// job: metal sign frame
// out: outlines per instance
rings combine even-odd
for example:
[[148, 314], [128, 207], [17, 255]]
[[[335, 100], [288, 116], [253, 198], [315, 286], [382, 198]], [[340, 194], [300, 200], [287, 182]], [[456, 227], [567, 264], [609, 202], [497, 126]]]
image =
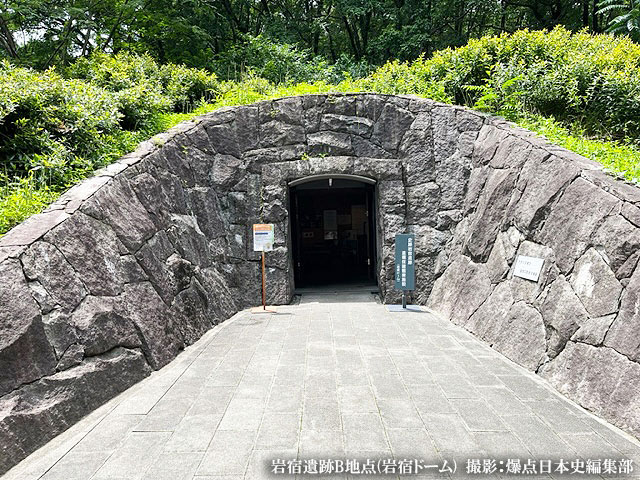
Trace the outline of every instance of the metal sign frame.
[[394, 271], [395, 269], [394, 284], [395, 288], [402, 291], [402, 296], [403, 308], [406, 308], [406, 291], [410, 291], [415, 290], [415, 234], [397, 234], [395, 237], [395, 260]]

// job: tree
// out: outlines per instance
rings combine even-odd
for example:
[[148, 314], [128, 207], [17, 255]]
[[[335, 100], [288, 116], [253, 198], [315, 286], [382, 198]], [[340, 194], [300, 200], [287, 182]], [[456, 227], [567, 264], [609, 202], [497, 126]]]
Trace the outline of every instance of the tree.
[[242, 52], [243, 48], [251, 48], [251, 40], [259, 37], [261, 42], [290, 45], [311, 57], [319, 56], [339, 65], [376, 65], [391, 59], [410, 60], [446, 47], [463, 45], [471, 38], [494, 33], [512, 32], [520, 28], [541, 29], [562, 25], [573, 32], [588, 27], [599, 32], [601, 17], [611, 20], [610, 30], [636, 35], [639, 15], [637, 1], [619, 0], [560, 0], [0, 0], [0, 55], [26, 65], [43, 68], [53, 65], [66, 65], [97, 50], [108, 52], [130, 51], [149, 54], [161, 62], [171, 62], [218, 70], [220, 58], [229, 58], [228, 51]]
[[604, 15], [615, 16], [611, 18], [605, 31], [613, 33], [627, 34], [636, 40], [640, 39], [640, 4], [633, 0], [624, 1], [618, 0], [603, 0], [598, 4], [599, 8], [598, 13]]

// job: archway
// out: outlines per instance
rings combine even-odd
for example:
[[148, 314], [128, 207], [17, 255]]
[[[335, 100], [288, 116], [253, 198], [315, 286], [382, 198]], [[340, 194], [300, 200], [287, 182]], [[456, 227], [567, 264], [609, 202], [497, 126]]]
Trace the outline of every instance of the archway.
[[291, 241], [295, 287], [314, 287], [324, 285], [353, 285], [376, 286], [376, 228], [375, 181], [369, 178], [352, 175], [338, 174], [340, 175], [315, 175], [290, 182]]

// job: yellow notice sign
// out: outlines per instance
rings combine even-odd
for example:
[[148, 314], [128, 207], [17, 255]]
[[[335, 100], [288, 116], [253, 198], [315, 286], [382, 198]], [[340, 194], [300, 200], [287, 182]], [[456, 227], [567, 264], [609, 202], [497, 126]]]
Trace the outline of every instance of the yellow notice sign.
[[274, 242], [274, 224], [253, 224], [253, 239], [254, 251], [272, 251]]

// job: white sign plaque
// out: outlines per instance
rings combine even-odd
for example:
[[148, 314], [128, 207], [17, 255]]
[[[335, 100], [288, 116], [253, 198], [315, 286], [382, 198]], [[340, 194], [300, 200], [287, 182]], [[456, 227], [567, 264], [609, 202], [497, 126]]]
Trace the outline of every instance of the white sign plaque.
[[519, 277], [537, 282], [545, 259], [520, 255], [518, 255], [516, 259], [513, 275]]
[[273, 251], [274, 235], [274, 224], [253, 224], [253, 235], [254, 251]]

